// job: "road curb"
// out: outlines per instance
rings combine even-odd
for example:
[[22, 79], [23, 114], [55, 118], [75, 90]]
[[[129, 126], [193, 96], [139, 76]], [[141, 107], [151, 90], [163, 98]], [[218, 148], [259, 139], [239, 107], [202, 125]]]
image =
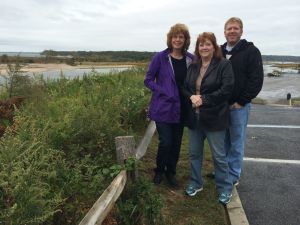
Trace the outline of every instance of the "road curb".
[[282, 104], [277, 104], [273, 103], [275, 104], [271, 103], [266, 103], [268, 104], [264, 104], [268, 106], [282, 107], [289, 107], [287, 108], [291, 107], [289, 108], [294, 108], [294, 106]]
[[244, 210], [240, 199], [237, 191], [236, 187], [234, 187], [232, 193], [232, 195], [231, 202], [227, 204], [225, 208], [226, 210], [227, 217], [230, 225], [249, 225], [249, 223]]

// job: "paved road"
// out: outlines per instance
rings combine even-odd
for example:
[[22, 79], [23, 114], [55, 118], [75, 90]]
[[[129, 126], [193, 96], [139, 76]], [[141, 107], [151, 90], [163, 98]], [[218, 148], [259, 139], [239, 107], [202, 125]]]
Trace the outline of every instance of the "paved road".
[[[289, 128], [280, 127], [278, 128], [262, 127], [248, 127], [244, 167], [238, 191], [250, 225], [300, 225], [300, 108], [295, 108], [271, 106], [253, 105], [252, 106], [249, 122], [250, 125], [281, 125], [279, 126], [294, 125]], [[272, 159], [276, 159], [275, 162], [267, 162], [255, 160], [246, 160], [250, 157], [253, 158]]]

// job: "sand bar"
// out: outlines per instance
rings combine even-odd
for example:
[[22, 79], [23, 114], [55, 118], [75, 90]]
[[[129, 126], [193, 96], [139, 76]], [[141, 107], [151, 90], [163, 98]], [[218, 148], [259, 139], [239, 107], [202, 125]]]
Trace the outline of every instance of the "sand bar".
[[[21, 70], [25, 72], [36, 73], [41, 73], [46, 71], [61, 70], [65, 71], [66, 70], [83, 69], [102, 68], [109, 68], [116, 67], [114, 68], [125, 67], [131, 67], [135, 65], [131, 64], [86, 64], [73, 66], [65, 64], [46, 64], [33, 63], [29, 64], [25, 64], [22, 68]], [[0, 73], [2, 74], [6, 74], [6, 70], [7, 66], [6, 64], [0, 64]]]

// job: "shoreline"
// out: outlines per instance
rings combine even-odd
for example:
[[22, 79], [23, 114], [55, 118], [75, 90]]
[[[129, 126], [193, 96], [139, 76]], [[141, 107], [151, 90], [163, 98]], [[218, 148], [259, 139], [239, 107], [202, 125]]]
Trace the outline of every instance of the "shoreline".
[[[62, 64], [51, 63], [47, 64], [35, 63], [28, 63], [30, 64], [26, 64], [22, 67], [21, 71], [25, 72], [34, 73], [40, 73], [50, 71], [55, 71], [64, 70], [62, 71], [69, 70], [78, 69], [107, 68], [113, 68], [128, 67], [132, 67], [136, 65], [135, 63], [129, 64], [105, 63], [107, 64], [101, 63], [102, 64], [97, 63], [93, 64], [93, 63], [77, 65], [73, 66], [66, 64], [62, 63]], [[6, 70], [7, 66], [6, 64], [0, 64], [0, 74], [6, 74]]]

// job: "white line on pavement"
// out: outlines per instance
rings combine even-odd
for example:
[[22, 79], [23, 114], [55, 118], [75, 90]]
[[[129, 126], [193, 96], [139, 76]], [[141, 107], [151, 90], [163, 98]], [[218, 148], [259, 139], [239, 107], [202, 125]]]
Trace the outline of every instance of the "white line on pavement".
[[292, 164], [300, 164], [300, 160], [290, 160], [274, 159], [258, 158], [254, 158], [244, 157], [244, 161], [262, 162], [277, 163]]
[[283, 128], [296, 129], [300, 129], [300, 126], [292, 125], [276, 125], [260, 124], [248, 124], [247, 127], [255, 127], [270, 128]]

